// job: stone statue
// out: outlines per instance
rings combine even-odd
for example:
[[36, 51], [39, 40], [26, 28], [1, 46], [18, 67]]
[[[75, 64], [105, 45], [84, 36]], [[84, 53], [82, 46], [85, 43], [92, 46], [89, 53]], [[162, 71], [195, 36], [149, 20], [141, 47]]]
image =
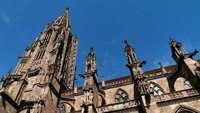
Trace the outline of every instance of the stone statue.
[[91, 103], [93, 102], [93, 96], [91, 88], [88, 93], [88, 102]]

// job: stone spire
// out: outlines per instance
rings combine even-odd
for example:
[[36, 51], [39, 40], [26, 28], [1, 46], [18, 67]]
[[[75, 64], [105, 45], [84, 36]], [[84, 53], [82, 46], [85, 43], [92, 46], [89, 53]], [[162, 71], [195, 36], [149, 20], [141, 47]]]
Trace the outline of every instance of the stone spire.
[[98, 78], [96, 67], [96, 56], [94, 52], [94, 49], [92, 48], [90, 48], [90, 50], [87, 56], [86, 57], [86, 63], [85, 74], [81, 74], [79, 75], [85, 79], [84, 84], [85, 89], [88, 89], [93, 88], [93, 87], [95, 83], [98, 88], [97, 78], [98, 80], [97, 76]]
[[151, 97], [150, 96], [149, 84], [144, 76], [142, 70], [142, 66], [147, 62], [144, 60], [141, 62], [138, 61], [134, 50], [131, 45], [129, 45], [127, 40], [123, 42], [125, 42], [125, 45], [124, 50], [127, 57], [128, 63], [126, 66], [129, 68], [131, 77], [134, 84], [134, 96], [136, 100], [137, 105], [138, 103], [138, 108], [141, 113], [147, 113], [149, 110]]
[[102, 87], [105, 87], [105, 82], [104, 75], [102, 75]]
[[195, 49], [193, 52], [186, 52], [181, 43], [173, 39], [170, 39], [169, 46], [170, 44], [172, 54], [172, 58], [174, 59], [177, 64], [177, 68], [174, 70], [172, 74], [168, 76], [169, 88], [171, 92], [175, 91], [174, 86], [175, 82], [177, 78], [182, 77], [186, 79], [192, 86], [195, 89], [200, 93], [200, 88], [199, 90], [200, 84], [199, 85], [200, 79], [200, 65], [197, 60], [196, 60], [192, 57], [198, 53], [198, 50]]
[[[13, 103], [11, 108], [16, 108], [15, 110], [11, 109], [11, 110], [19, 112], [41, 112], [39, 111], [50, 113], [55, 110], [60, 99], [62, 90], [70, 90], [74, 88], [74, 80], [75, 70], [76, 56], [78, 41], [77, 37], [74, 36], [71, 31], [71, 27], [69, 23], [69, 13], [67, 9], [54, 21], [46, 26], [42, 34], [41, 32], [38, 38], [39, 38], [32, 43], [26, 48], [23, 56], [19, 57], [19, 62], [16, 67], [12, 75], [7, 79], [10, 84], [6, 86], [2, 92], [0, 92], [8, 96], [6, 98], [2, 97], [7, 101], [12, 101], [8, 103]], [[4, 108], [0, 108], [0, 111], [5, 110]], [[4, 105], [9, 107], [10, 105]], [[50, 97], [48, 96], [54, 94]], [[8, 110], [7, 112], [12, 112]]]
[[127, 57], [128, 63], [126, 66], [128, 67], [131, 72], [132, 79], [133, 81], [137, 79], [138, 77], [142, 77], [143, 76], [142, 67], [145, 63], [146, 65], [146, 61], [144, 60], [141, 62], [138, 61], [134, 50], [131, 45], [129, 45], [127, 40], [124, 41], [125, 44], [124, 51]]
[[54, 23], [58, 24], [59, 25], [66, 26], [70, 28], [71, 28], [70, 24], [69, 13], [69, 8], [65, 8], [67, 9], [59, 16], [60, 17], [56, 19]]
[[92, 48], [90, 48], [90, 50], [86, 58], [86, 65], [85, 74], [80, 74], [80, 77], [82, 77], [86, 80], [84, 80], [83, 90], [84, 94], [84, 98], [83, 103], [81, 107], [82, 107], [82, 111], [84, 111], [84, 112], [87, 111], [86, 113], [91, 113], [96, 112], [96, 110], [94, 106], [97, 106], [98, 104], [98, 93], [99, 85], [97, 80], [98, 78], [96, 67], [96, 56], [94, 52], [94, 49]]
[[159, 62], [160, 67], [161, 71], [161, 72], [164, 76], [167, 72], [161, 62]]
[[132, 46], [128, 44], [128, 41], [126, 40], [124, 41], [125, 45], [124, 52], [125, 52], [128, 59], [129, 64], [134, 64], [134, 65], [138, 63], [138, 62], [135, 52], [133, 47], [132, 49]]
[[85, 69], [86, 73], [90, 73], [96, 71], [96, 56], [94, 52], [94, 49], [92, 48], [90, 48], [90, 50], [86, 58], [86, 71]]
[[177, 63], [180, 61], [178, 60], [189, 58], [191, 58], [196, 55], [199, 51], [196, 49], [192, 52], [190, 53], [186, 52], [184, 48], [182, 47], [182, 43], [179, 42], [173, 39], [170, 39], [170, 40], [169, 44], [171, 48], [172, 56]]

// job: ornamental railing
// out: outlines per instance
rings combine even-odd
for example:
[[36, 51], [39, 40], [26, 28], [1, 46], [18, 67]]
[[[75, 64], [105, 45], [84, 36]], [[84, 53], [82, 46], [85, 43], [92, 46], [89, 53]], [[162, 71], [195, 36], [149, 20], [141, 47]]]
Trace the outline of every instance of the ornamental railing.
[[136, 106], [137, 106], [135, 101], [133, 100], [129, 101], [128, 101], [120, 103], [116, 103], [107, 105], [97, 108], [98, 113], [101, 113], [113, 111], [127, 109], [131, 109], [129, 108], [137, 110]]
[[187, 90], [183, 90], [170, 93], [168, 93], [161, 95], [155, 97], [156, 101], [159, 102], [172, 100], [177, 99], [188, 97], [200, 95], [199, 94], [197, 91], [198, 90], [193, 89], [189, 89]]

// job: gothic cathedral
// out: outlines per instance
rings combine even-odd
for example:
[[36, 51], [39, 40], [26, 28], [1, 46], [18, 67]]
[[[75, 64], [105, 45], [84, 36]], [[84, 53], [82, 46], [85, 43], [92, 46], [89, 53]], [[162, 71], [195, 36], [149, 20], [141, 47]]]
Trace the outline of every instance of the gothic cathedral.
[[75, 83], [76, 59], [78, 40], [71, 31], [68, 8], [57, 19], [46, 26], [43, 32], [40, 33], [39, 37], [26, 48], [23, 56], [19, 57], [19, 61], [13, 73], [10, 72], [2, 78], [0, 92], [0, 113], [200, 113], [200, 62], [192, 57], [198, 53], [197, 49], [189, 53], [184, 50], [181, 43], [173, 39], [170, 40], [169, 45], [171, 48], [172, 57], [177, 64], [165, 67], [160, 63], [160, 68], [155, 69], [143, 72], [142, 68], [146, 61], [140, 61], [137, 59], [135, 49], [126, 41], [124, 41], [124, 48], [125, 56], [127, 59], [127, 68], [130, 72], [130, 75], [105, 81], [103, 78], [101, 82], [98, 81], [98, 74], [96, 66], [96, 55], [93, 48], [90, 49], [86, 59], [85, 73], [78, 75], [84, 79], [84, 84], [80, 87], [76, 87]]

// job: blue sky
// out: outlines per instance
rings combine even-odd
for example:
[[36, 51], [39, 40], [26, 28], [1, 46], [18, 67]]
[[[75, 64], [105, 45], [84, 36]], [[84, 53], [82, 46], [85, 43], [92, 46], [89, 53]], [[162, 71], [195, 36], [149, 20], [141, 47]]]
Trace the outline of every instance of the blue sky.
[[[128, 70], [125, 66], [127, 62], [126, 57], [123, 51], [124, 44], [123, 41], [127, 39], [129, 42], [135, 49], [139, 60], [146, 59], [147, 63], [143, 69], [148, 70], [153, 69], [158, 67], [158, 62], [161, 61], [166, 66], [175, 63], [171, 57], [169, 45], [169, 38], [172, 37], [181, 42], [182, 42], [186, 50], [192, 51], [196, 48], [200, 50], [200, 1], [198, 0], [140, 0], [66, 0], [1, 0], [0, 7], [0, 39], [1, 37], [0, 46], [0, 76], [4, 75], [11, 67], [14, 68], [18, 61], [18, 56], [22, 56], [25, 48], [38, 36], [39, 32], [43, 31], [45, 25], [52, 22], [54, 20], [64, 11], [66, 7], [69, 7], [71, 24], [73, 33], [78, 36], [79, 40], [77, 60], [77, 70], [76, 75], [85, 72], [85, 59], [90, 47], [93, 47], [97, 55], [97, 66], [100, 80], [103, 73], [106, 80], [130, 74]], [[82, 79], [78, 79], [80, 86], [82, 82]], [[200, 58], [199, 53], [195, 58]]]

